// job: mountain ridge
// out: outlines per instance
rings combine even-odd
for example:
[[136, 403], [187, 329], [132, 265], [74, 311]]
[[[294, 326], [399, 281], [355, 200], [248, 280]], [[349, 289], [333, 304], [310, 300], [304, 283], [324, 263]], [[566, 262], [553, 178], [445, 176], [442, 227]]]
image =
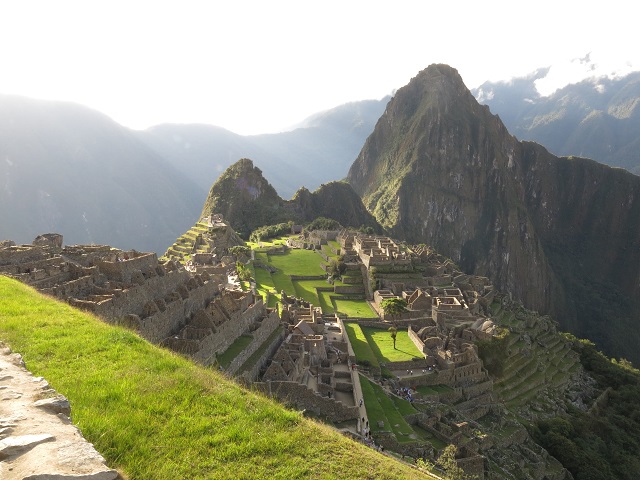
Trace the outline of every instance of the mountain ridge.
[[[616, 351], [637, 363], [640, 359], [632, 345], [640, 339], [626, 337], [621, 324], [636, 324], [640, 320], [632, 307], [636, 295], [638, 227], [633, 215], [639, 207], [640, 178], [626, 172], [585, 160], [557, 158], [540, 145], [529, 142], [520, 142], [509, 133], [500, 119], [475, 100], [454, 68], [444, 65], [431, 65], [398, 90], [349, 172], [348, 180], [380, 223], [395, 235], [411, 242], [424, 241], [459, 263], [464, 270], [493, 278], [499, 289], [512, 293], [530, 308], [554, 315], [564, 328], [593, 339], [609, 352]], [[609, 304], [601, 296], [591, 313], [585, 301], [606, 285], [624, 290], [617, 311], [625, 319], [614, 328], [607, 325]], [[626, 234], [618, 243], [628, 250], [626, 256], [601, 240], [616, 233], [612, 217], [621, 217]], [[626, 209], [621, 209], [605, 191], [623, 183], [630, 193]], [[562, 251], [570, 251], [575, 265], [584, 264], [579, 273], [566, 272], [573, 264], [563, 261]], [[624, 278], [605, 266], [607, 261], [624, 266]], [[603, 274], [593, 279], [585, 272], [590, 269]], [[599, 225], [605, 231], [589, 232], [590, 225]], [[553, 168], [554, 174], [544, 175], [544, 170]], [[564, 187], [573, 194], [562, 196]], [[618, 189], [616, 200], [625, 191]], [[587, 200], [592, 211], [583, 206]]]
[[618, 78], [596, 77], [568, 85], [544, 97], [536, 90], [536, 82], [547, 74], [548, 68], [538, 70], [527, 76], [513, 79], [508, 82], [487, 82], [471, 91], [479, 102], [487, 105], [500, 116], [509, 130], [520, 139], [538, 142], [557, 155], [564, 156], [572, 155], [591, 158], [608, 165], [622, 167], [636, 174], [640, 173], [639, 141], [637, 133], [640, 129], [640, 72], [633, 72]]
[[0, 95], [0, 177], [3, 183], [0, 193], [0, 236], [22, 242], [29, 242], [40, 233], [64, 231], [69, 242], [86, 244], [101, 242], [122, 246], [131, 246], [158, 251], [175, 238], [174, 230], [183, 229], [191, 223], [196, 201], [181, 194], [194, 189], [192, 184], [160, 156], [151, 151], [128, 130], [105, 115], [78, 104], [35, 100], [22, 97]]
[[292, 221], [299, 223], [308, 223], [319, 217], [328, 217], [339, 222], [344, 226], [361, 227], [371, 227], [375, 230], [381, 229], [371, 214], [366, 210], [359, 197], [347, 183], [334, 181], [322, 185], [313, 192], [304, 187], [300, 188], [292, 198], [288, 201], [281, 198], [273, 187], [265, 178], [259, 168], [255, 167], [252, 160], [244, 158], [229, 166], [212, 186], [202, 210], [201, 218], [214, 214], [222, 214], [224, 218], [242, 237], [247, 238], [252, 231], [259, 227]]

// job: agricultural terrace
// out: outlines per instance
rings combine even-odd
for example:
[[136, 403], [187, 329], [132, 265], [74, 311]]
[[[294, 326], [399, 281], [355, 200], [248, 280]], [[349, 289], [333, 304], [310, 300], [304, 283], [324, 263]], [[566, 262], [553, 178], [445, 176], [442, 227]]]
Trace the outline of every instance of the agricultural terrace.
[[419, 412], [412, 403], [395, 395], [387, 394], [381, 386], [361, 374], [360, 379], [369, 425], [373, 433], [384, 432], [391, 432], [399, 443], [409, 443], [417, 441], [429, 441], [433, 447], [439, 450], [447, 445], [429, 432], [416, 425], [410, 425], [404, 417]]
[[[353, 295], [342, 295], [334, 292], [334, 287], [344, 285], [339, 279], [330, 284], [326, 278], [327, 274], [322, 265], [327, 263], [317, 251], [298, 249], [287, 249], [285, 253], [269, 254], [267, 248], [255, 248], [255, 244], [248, 243], [255, 249], [255, 261], [251, 266], [257, 290], [263, 297], [268, 307], [275, 307], [279, 301], [283, 290], [287, 295], [302, 298], [316, 306], [321, 307], [324, 313], [336, 313], [353, 318], [377, 318], [376, 314], [371, 308], [365, 298], [353, 298]], [[277, 242], [283, 242], [283, 239], [276, 239], [271, 246]], [[292, 277], [308, 277], [305, 279], [292, 279]], [[261, 265], [268, 266], [264, 269]]]

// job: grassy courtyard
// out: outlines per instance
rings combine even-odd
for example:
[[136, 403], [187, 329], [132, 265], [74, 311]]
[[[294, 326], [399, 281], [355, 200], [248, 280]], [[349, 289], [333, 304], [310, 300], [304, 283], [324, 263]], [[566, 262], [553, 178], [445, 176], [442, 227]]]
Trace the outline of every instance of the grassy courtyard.
[[404, 420], [404, 415], [415, 413], [418, 411], [408, 401], [398, 398], [392, 398], [388, 396], [380, 386], [369, 381], [367, 377], [360, 375], [360, 380], [365, 401], [365, 406], [370, 425], [372, 432], [392, 431], [400, 443], [416, 441], [417, 436], [413, 428]]
[[[324, 280], [326, 273], [321, 266], [323, 260], [320, 254], [312, 250], [294, 249], [287, 249], [286, 253], [270, 255], [262, 249], [255, 251], [255, 261], [276, 269], [274, 273], [253, 264], [253, 274], [258, 292], [266, 299], [269, 298], [268, 306], [273, 308], [280, 299], [280, 295], [283, 289], [287, 295], [302, 298], [315, 306], [319, 306], [324, 313], [338, 313], [351, 318], [377, 318], [377, 314], [373, 311], [365, 299], [344, 298], [339, 294], [327, 290], [343, 284], [337, 279], [333, 285]], [[292, 276], [309, 276], [320, 278], [305, 280], [294, 280]]]
[[396, 347], [394, 348], [393, 340], [391, 334], [388, 330], [369, 327], [362, 328], [364, 334], [379, 362], [385, 363], [411, 360], [414, 358], [424, 358], [424, 357], [409, 337], [407, 331], [399, 328], [396, 335]]
[[407, 332], [403, 330], [397, 330], [396, 347], [394, 350], [391, 334], [388, 330], [370, 327], [362, 327], [354, 322], [346, 322], [345, 327], [358, 362], [368, 361], [373, 365], [378, 365], [384, 363], [403, 361], [408, 361], [414, 358], [423, 358], [423, 356], [410, 339]]

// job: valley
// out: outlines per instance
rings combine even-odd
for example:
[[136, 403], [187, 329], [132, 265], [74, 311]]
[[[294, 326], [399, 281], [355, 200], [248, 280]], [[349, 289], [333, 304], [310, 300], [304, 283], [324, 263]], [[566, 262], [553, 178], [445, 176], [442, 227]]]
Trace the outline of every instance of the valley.
[[[496, 114], [477, 102], [454, 68], [434, 63], [396, 91], [375, 126], [362, 120], [380, 109], [380, 103], [358, 103], [326, 113], [285, 136], [294, 155], [304, 156], [304, 146], [337, 156], [327, 164], [322, 153], [284, 161], [264, 152], [288, 150], [271, 137], [252, 139], [251, 153], [269, 159], [265, 171], [279, 182], [314, 181], [284, 200], [253, 160], [236, 154], [241, 138], [217, 129], [168, 126], [137, 135], [81, 107], [0, 98], [9, 107], [0, 119], [0, 138], [25, 138], [31, 146], [24, 164], [19, 144], [3, 143], [5, 189], [0, 193], [28, 210], [1, 209], [8, 226], [22, 237], [44, 219], [49, 231], [29, 242], [0, 241], [0, 341], [20, 354], [34, 374], [41, 375], [74, 404], [72, 420], [122, 478], [310, 477], [337, 478], [468, 478], [540, 480], [635, 479], [638, 474], [640, 376], [638, 372], [640, 247], [640, 181], [636, 175], [583, 158], [554, 156], [544, 146], [514, 138]], [[61, 170], [89, 171], [93, 184], [65, 173], [63, 182], [54, 180], [55, 165], [40, 168], [52, 188], [42, 191], [40, 178], [17, 190], [30, 161], [36, 166], [51, 149]], [[9, 420], [0, 432], [0, 467], [12, 469], [37, 450], [1, 450], [16, 440]], [[358, 132], [373, 129], [349, 169], [343, 158], [357, 142], [346, 133], [357, 117]], [[205, 157], [214, 137], [223, 144], [228, 167]], [[74, 141], [64, 142], [66, 127], [54, 120], [58, 115], [72, 118]], [[84, 230], [65, 245], [62, 226], [81, 224]], [[34, 125], [20, 115], [19, 104], [43, 113]], [[10, 374], [0, 380], [13, 399], [21, 396]], [[101, 188], [113, 179], [119, 194], [105, 201]], [[219, 174], [196, 216], [213, 169]], [[106, 205], [119, 217], [112, 221], [99, 213]], [[68, 208], [64, 190], [82, 199]], [[96, 231], [115, 244], [94, 242]], [[32, 475], [64, 475], [44, 468]], [[162, 455], [163, 467], [155, 472], [156, 454]], [[38, 197], [38, 214], [26, 207]], [[108, 132], [94, 142], [92, 130]], [[133, 429], [118, 418], [132, 416]], [[348, 177], [336, 181], [341, 167]], [[339, 144], [326, 146], [333, 134]]]

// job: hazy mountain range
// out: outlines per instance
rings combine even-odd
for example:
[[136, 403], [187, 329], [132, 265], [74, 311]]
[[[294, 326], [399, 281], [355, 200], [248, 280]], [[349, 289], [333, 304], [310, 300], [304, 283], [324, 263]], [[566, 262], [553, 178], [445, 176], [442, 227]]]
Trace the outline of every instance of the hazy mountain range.
[[210, 187], [225, 168], [244, 157], [255, 159], [281, 195], [287, 199], [302, 185], [314, 190], [323, 183], [344, 177], [385, 106], [387, 100], [354, 102], [311, 116], [293, 131], [270, 135], [240, 136], [219, 127], [204, 125], [162, 125], [143, 131], [134, 131], [123, 127], [100, 113], [76, 104], [35, 100], [22, 97], [1, 95], [0, 104], [0, 239], [10, 239], [20, 243], [29, 243], [39, 234], [49, 232], [63, 233], [67, 244], [109, 244], [117, 247], [162, 253], [189, 226], [196, 220]]
[[636, 174], [640, 173], [640, 72], [635, 72], [623, 77], [611, 79], [604, 77], [590, 79], [566, 86], [547, 96], [541, 96], [536, 89], [536, 80], [544, 77], [547, 69], [541, 69], [526, 77], [516, 78], [506, 82], [487, 82], [472, 91], [479, 102], [488, 105], [494, 114], [498, 114], [511, 133], [521, 140], [531, 140], [543, 145], [554, 154], [565, 156], [573, 155], [590, 158], [609, 165], [622, 167]]

